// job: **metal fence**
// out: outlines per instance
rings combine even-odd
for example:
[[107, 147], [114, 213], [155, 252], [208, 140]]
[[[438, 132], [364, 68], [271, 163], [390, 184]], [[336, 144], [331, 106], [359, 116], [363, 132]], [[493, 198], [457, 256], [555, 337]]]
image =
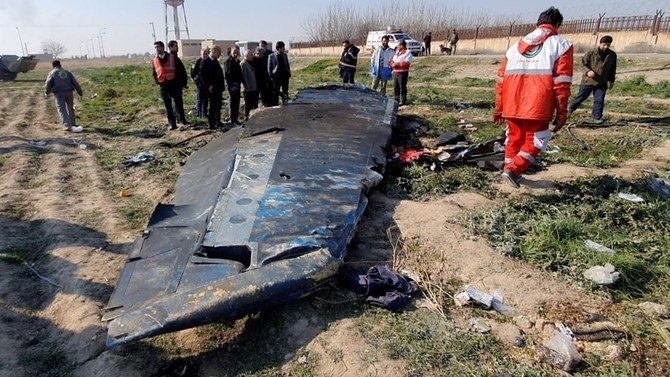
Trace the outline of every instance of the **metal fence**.
[[[571, 34], [588, 33], [597, 34], [601, 32], [624, 31], [643, 31], [647, 30], [653, 35], [670, 32], [670, 18], [663, 18], [664, 12], [659, 12], [655, 15], [612, 17], [604, 17], [565, 21], [561, 26], [559, 31], [563, 34]], [[510, 23], [510, 25], [489, 27], [481, 27], [461, 30], [459, 33], [459, 38], [474, 39], [497, 38], [524, 36], [535, 29], [536, 25], [531, 23], [525, 24]]]
[[[624, 31], [642, 31], [647, 30], [655, 36], [661, 33], [670, 33], [670, 17], [664, 17], [665, 12], [659, 11], [654, 15], [611, 17], [603, 17], [565, 21], [559, 30], [563, 34], [573, 34], [588, 33], [597, 34], [601, 32]], [[460, 39], [481, 39], [515, 37], [524, 36], [536, 28], [536, 23], [518, 24], [514, 22], [506, 25], [487, 27], [478, 27], [458, 30]], [[342, 41], [324, 41], [320, 42], [291, 42], [291, 48], [313, 48], [339, 45]], [[438, 30], [433, 33], [434, 40], [447, 39], [451, 32]], [[357, 45], [364, 45], [366, 40], [350, 40]]]

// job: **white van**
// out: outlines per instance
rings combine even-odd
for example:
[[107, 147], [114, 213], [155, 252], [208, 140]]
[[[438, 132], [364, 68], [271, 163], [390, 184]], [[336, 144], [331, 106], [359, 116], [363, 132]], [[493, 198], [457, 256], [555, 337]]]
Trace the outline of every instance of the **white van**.
[[394, 49], [396, 48], [398, 41], [405, 40], [408, 50], [415, 56], [420, 54], [422, 50], [422, 44], [414, 39], [399, 28], [392, 27], [388, 26], [386, 31], [369, 31], [366, 42], [365, 50], [369, 52], [381, 45], [381, 38], [385, 35], [389, 35], [389, 46]]

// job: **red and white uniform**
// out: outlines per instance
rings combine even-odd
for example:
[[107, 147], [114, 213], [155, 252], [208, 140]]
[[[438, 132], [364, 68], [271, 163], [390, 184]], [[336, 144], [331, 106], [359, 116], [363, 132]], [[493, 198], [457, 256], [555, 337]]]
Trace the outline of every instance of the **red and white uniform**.
[[508, 126], [505, 159], [505, 169], [510, 169], [516, 176], [520, 176], [535, 160], [541, 151], [547, 148], [551, 135], [549, 124], [555, 113], [558, 124], [563, 125], [567, 119], [568, 102], [573, 71], [573, 46], [569, 41], [557, 34], [557, 29], [549, 24], [543, 24], [509, 48], [498, 71], [499, 80], [496, 86], [496, 102], [494, 116], [502, 116], [507, 120]]
[[390, 64], [394, 75], [398, 76], [405, 72], [408, 72], [410, 68], [410, 65], [413, 61], [413, 56], [411, 52], [406, 48], [401, 49], [403, 50], [398, 50], [393, 57]]

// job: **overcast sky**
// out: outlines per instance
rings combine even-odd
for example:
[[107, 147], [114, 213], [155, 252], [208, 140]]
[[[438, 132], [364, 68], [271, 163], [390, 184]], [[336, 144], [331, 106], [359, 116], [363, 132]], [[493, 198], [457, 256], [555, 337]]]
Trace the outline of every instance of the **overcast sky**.
[[[73, 0], [69, 1], [35, 0], [0, 0], [0, 54], [21, 54], [22, 50], [19, 40], [19, 32], [30, 53], [39, 53], [42, 41], [50, 39], [63, 43], [67, 49], [66, 56], [85, 54], [94, 45], [97, 56], [99, 49], [98, 41], [91, 41], [96, 36], [102, 34], [104, 50], [108, 56], [129, 53], [142, 53], [153, 50], [150, 21], [154, 23], [157, 39], [166, 39], [163, 0]], [[303, 39], [304, 33], [300, 25], [300, 21], [323, 10], [332, 1], [322, 0], [215, 0], [185, 0], [185, 6], [191, 38], [202, 38], [256, 40], [261, 39], [290, 41]], [[532, 0], [472, 0], [462, 1], [442, 0], [456, 10], [467, 9], [486, 12], [490, 15], [518, 16], [524, 19], [535, 20], [540, 11], [552, 5], [557, 6], [567, 19], [591, 17], [603, 12], [612, 15], [653, 14], [656, 9], [666, 10], [666, 17], [670, 17], [670, 0], [562, 0], [558, 1]], [[376, 6], [382, 9], [386, 0], [343, 0], [358, 7]]]

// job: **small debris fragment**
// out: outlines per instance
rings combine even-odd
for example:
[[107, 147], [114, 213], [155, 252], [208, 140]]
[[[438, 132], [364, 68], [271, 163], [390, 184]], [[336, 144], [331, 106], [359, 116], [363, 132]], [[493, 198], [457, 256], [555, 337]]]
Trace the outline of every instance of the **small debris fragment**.
[[635, 194], [631, 194], [619, 192], [618, 197], [631, 202], [636, 203], [641, 203], [639, 204], [645, 203], [645, 200], [639, 196]]
[[613, 250], [595, 242], [591, 240], [586, 240], [584, 244], [586, 248], [605, 254], [611, 255], [615, 255], [616, 251]]
[[663, 317], [667, 317], [669, 313], [668, 309], [663, 305], [651, 302], [645, 302], [638, 304], [639, 308], [648, 315], [652, 316]]
[[568, 336], [559, 331], [555, 331], [553, 336], [550, 340], [546, 341], [541, 345], [537, 347], [537, 351], [541, 358], [542, 358], [552, 365], [565, 371], [570, 372], [578, 365], [581, 360], [581, 356], [579, 353], [573, 340]]
[[128, 189], [124, 189], [119, 192], [119, 197], [127, 197], [131, 196], [131, 195]]
[[492, 304], [493, 298], [492, 296], [484, 292], [480, 291], [475, 288], [471, 286], [467, 286], [465, 291], [469, 296], [473, 300], [483, 305], [486, 309], [490, 308]]
[[128, 167], [140, 164], [140, 163], [152, 161], [155, 159], [155, 155], [153, 151], [142, 151], [136, 155], [128, 158], [123, 162], [122, 167]]
[[608, 262], [605, 266], [595, 266], [588, 269], [584, 271], [583, 276], [588, 279], [600, 285], [611, 285], [617, 282], [620, 278], [620, 273], [616, 271], [614, 266]]
[[670, 200], [670, 182], [661, 179], [650, 177], [650, 186], [654, 192], [655, 192], [660, 196], [666, 199]]
[[462, 102], [457, 102], [455, 105], [455, 109], [459, 111], [462, 111], [467, 109], [471, 107], [470, 104]]
[[471, 326], [473, 330], [479, 333], [486, 334], [490, 332], [491, 328], [485, 321], [480, 318], [472, 317], [468, 321]]
[[88, 149], [87, 148], [87, 145], [82, 143], [83, 144], [80, 144], [78, 145], [79, 149], [84, 150]]
[[30, 143], [31, 145], [40, 146], [38, 147], [43, 147], [47, 145], [47, 142], [44, 140], [31, 140]]
[[525, 347], [526, 343], [526, 342], [523, 336], [520, 336], [516, 338], [514, 344], [516, 347], [521, 348]]
[[464, 291], [454, 296], [454, 300], [457, 305], [462, 307], [463, 306], [468, 305], [471, 301], [471, 299], [467, 292]]

